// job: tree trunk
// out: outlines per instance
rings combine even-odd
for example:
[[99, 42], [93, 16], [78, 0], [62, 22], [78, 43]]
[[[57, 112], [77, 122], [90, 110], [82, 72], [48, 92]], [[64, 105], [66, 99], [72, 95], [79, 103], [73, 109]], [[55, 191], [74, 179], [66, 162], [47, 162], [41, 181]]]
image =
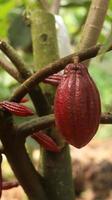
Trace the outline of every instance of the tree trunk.
[[[63, 149], [60, 153], [54, 153], [47, 151], [43, 149], [41, 151], [41, 158], [40, 156], [41, 164], [41, 173], [44, 179], [44, 183], [45, 189], [48, 195], [48, 199], [51, 200], [73, 200], [74, 198], [74, 192], [72, 176], [71, 163], [70, 154], [68, 145], [65, 145]], [[38, 10], [38, 9], [33, 12], [32, 10], [31, 19], [32, 41], [33, 41], [34, 61], [35, 65], [37, 69], [41, 68], [51, 62], [59, 58], [58, 51], [57, 39], [56, 35], [55, 22], [54, 16], [52, 14], [48, 13], [44, 10]], [[52, 129], [52, 133], [53, 137], [57, 137], [54, 132], [57, 132]]]

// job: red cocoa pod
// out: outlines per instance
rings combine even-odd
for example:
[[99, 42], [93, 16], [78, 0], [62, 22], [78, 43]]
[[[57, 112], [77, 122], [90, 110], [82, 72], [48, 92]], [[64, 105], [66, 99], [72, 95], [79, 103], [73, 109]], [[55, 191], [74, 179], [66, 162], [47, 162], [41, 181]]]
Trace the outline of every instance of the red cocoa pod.
[[54, 86], [58, 86], [60, 82], [63, 75], [58, 73], [56, 74], [54, 74], [43, 80], [43, 82]]
[[33, 115], [34, 114], [32, 110], [31, 110], [27, 107], [18, 103], [15, 102], [3, 101], [1, 103], [0, 101], [0, 106], [5, 109], [9, 111], [9, 112], [18, 116], [24, 117]]
[[54, 109], [56, 124], [60, 132], [67, 142], [72, 145], [78, 148], [80, 148], [86, 145], [92, 139], [96, 132], [98, 128], [100, 121], [101, 109], [100, 96], [97, 88], [94, 82], [90, 76], [86, 67], [82, 64], [68, 64], [65, 69], [63, 77], [58, 87], [57, 88], [56, 94], [54, 102]]
[[29, 99], [25, 97], [21, 99], [20, 102], [21, 103], [25, 103], [29, 101]]
[[14, 181], [3, 181], [2, 184], [2, 190], [6, 190], [14, 188], [19, 186], [19, 182], [15, 180], [16, 181], [12, 180]]
[[38, 132], [33, 134], [32, 137], [34, 139], [47, 150], [49, 151], [56, 152], [60, 152], [60, 149], [57, 145], [53, 140], [53, 139], [44, 133], [45, 132], [40, 131]]

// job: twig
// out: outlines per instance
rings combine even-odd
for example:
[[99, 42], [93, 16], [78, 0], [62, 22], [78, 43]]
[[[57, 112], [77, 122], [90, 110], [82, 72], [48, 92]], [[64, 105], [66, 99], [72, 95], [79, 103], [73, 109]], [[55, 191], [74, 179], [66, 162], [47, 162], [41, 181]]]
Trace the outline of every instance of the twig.
[[[19, 73], [19, 79], [18, 77], [14, 77], [18, 79], [15, 79], [22, 83], [25, 80], [32, 75], [30, 71], [29, 72], [28, 67], [24, 62], [19, 56], [16, 52], [14, 48], [4, 41], [0, 41], [0, 48], [5, 54], [10, 59], [17, 69]], [[48, 114], [50, 109], [49, 110], [49, 106], [47, 100], [42, 92], [41, 88], [38, 85], [37, 87], [33, 87], [31, 91], [29, 92], [34, 105], [37, 113], [40, 115], [41, 112], [41, 115]], [[14, 68], [10, 69], [13, 70], [13, 69]], [[14, 75], [13, 73], [12, 75]]]
[[52, 114], [48, 115], [41, 117], [33, 119], [27, 122], [25, 122], [22, 124], [16, 127], [15, 126], [15, 131], [17, 135], [22, 135], [23, 139], [24, 139], [30, 135], [31, 135], [36, 132], [38, 132], [38, 131], [43, 129], [48, 128], [55, 123], [54, 116], [55, 115]]
[[21, 82], [22, 82], [22, 80], [20, 75], [18, 71], [19, 70], [17, 70], [8, 62], [6, 60], [2, 58], [0, 58], [0, 67], [1, 67], [6, 71], [14, 78], [18, 81]]
[[[49, 64], [44, 68], [40, 70], [34, 74], [29, 78], [18, 88], [10, 99], [10, 101], [15, 101], [17, 102], [24, 96], [37, 84], [45, 79], [45, 78], [54, 73], [56, 73], [61, 70], [64, 69], [65, 66], [70, 63], [73, 63], [74, 61], [75, 56], [77, 56], [79, 57], [79, 61], [81, 62], [87, 59], [89, 59], [95, 57], [98, 53], [98, 52], [102, 46], [103, 45], [98, 45], [93, 47], [92, 47], [86, 50], [77, 52], [77, 53], [72, 54], [68, 56], [58, 60], [50, 64]], [[111, 46], [108, 50], [108, 51], [112, 50], [112, 44]]]
[[100, 124], [112, 124], [112, 113], [103, 113], [101, 116]]
[[16, 52], [9, 44], [4, 41], [0, 40], [0, 48], [3, 52], [12, 62], [17, 68], [18, 69], [21, 74], [22, 72], [22, 78], [26, 79], [27, 77], [28, 79], [29, 75], [31, 75], [27, 69], [26, 71], [27, 67], [27, 66], [22, 59], [18, 56]]

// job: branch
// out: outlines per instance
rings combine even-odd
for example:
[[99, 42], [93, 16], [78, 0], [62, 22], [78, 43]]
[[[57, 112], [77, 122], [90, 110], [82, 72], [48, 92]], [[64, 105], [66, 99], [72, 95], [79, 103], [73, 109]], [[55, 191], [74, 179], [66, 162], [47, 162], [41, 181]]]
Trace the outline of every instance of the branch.
[[[18, 102], [22, 98], [29, 92], [30, 92], [35, 85], [42, 81], [47, 77], [53, 74], [58, 72], [63, 69], [67, 64], [75, 62], [74, 61], [75, 57], [79, 57], [79, 62], [81, 62], [87, 59], [89, 59], [95, 57], [98, 53], [98, 52], [102, 46], [103, 45], [99, 45], [92, 47], [83, 51], [80, 51], [76, 53], [70, 55], [66, 57], [60, 59], [52, 63], [47, 65], [47, 66], [42, 69], [38, 71], [29, 78], [18, 88], [10, 99], [10, 101], [14, 101]], [[108, 50], [108, 51], [112, 50], [112, 44], [111, 46]]]
[[22, 82], [21, 76], [20, 75], [18, 71], [19, 70], [17, 70], [8, 62], [4, 59], [2, 58], [0, 58], [0, 67], [1, 67], [6, 71], [15, 79], [20, 82]]
[[22, 186], [24, 190], [27, 194], [30, 200], [47, 200], [43, 188], [41, 184], [41, 178], [37, 171], [34, 168], [26, 152], [26, 150], [24, 146], [24, 141], [22, 138], [22, 136], [19, 138], [14, 134], [12, 118], [10, 114], [6, 112], [0, 111], [0, 138], [2, 142], [4, 148], [5, 154], [18, 180]]
[[[19, 56], [16, 52], [14, 48], [4, 41], [0, 41], [0, 48], [5, 54], [10, 59], [17, 69], [18, 70], [17, 75], [19, 72], [19, 77], [14, 77], [18, 79], [15, 79], [22, 83], [25, 80], [32, 75], [30, 71], [29, 72], [28, 67]], [[49, 113], [50, 108], [49, 107], [47, 100], [42, 92], [41, 88], [39, 86], [37, 87], [31, 88], [33, 89], [29, 92], [34, 105], [36, 110], [39, 115], [43, 115]], [[11, 67], [10, 71], [13, 71], [13, 78], [14, 76], [14, 69], [12, 68]], [[7, 69], [9, 70], [9, 66]]]
[[[83, 50], [91, 47], [97, 43], [105, 18], [109, 3], [109, 0], [93, 0], [92, 2], [91, 0], [91, 5], [89, 11], [86, 22], [84, 26], [83, 31], [81, 36], [81, 40], [78, 46], [79, 48], [79, 50]], [[89, 64], [89, 61], [86, 61], [85, 63], [86, 65]]]
[[48, 128], [55, 123], [54, 116], [55, 115], [52, 114], [48, 115], [41, 117], [33, 119], [27, 122], [25, 122], [22, 124], [16, 127], [15, 126], [15, 131], [18, 136], [19, 139], [19, 135], [23, 135], [22, 136], [24, 139], [30, 135], [31, 135], [36, 132], [38, 132], [38, 131], [43, 129]]
[[7, 43], [4, 41], [0, 40], [0, 48], [4, 54], [8, 57], [17, 68], [20, 73], [21, 73], [23, 79], [24, 79], [28, 78], [31, 74], [30, 72], [30, 75], [27, 69], [26, 71], [27, 67], [27, 66], [23, 61], [18, 55], [14, 49]]
[[[49, 128], [50, 126], [55, 124], [55, 118], [54, 114], [49, 114], [51, 115], [42, 116], [44, 117], [35, 118], [27, 122], [25, 122], [22, 124], [15, 127], [15, 131], [19, 138], [19, 134], [20, 136], [21, 134], [24, 139], [29, 136], [36, 132], [39, 132], [37, 131], [42, 130], [46, 128]], [[112, 113], [103, 113], [101, 116], [100, 124], [112, 124]]]
[[112, 113], [103, 113], [101, 116], [100, 124], [112, 124]]
[[84, 27], [80, 43], [80, 50], [82, 50], [86, 48], [90, 48], [91, 46], [95, 45], [97, 41], [102, 28], [103, 23], [105, 18], [106, 13], [108, 8], [109, 0], [102, 0], [96, 1], [98, 0], [94, 0], [90, 2], [92, 3], [91, 4], [87, 19], [85, 24]]

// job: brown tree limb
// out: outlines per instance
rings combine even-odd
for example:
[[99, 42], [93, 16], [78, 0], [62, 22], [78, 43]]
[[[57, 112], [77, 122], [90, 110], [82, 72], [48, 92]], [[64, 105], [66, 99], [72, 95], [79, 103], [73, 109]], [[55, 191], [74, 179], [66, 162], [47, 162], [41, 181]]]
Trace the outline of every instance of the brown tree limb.
[[[51, 115], [42, 116], [44, 117], [35, 118], [27, 122], [24, 122], [24, 123], [20, 125], [15, 127], [15, 131], [19, 138], [19, 134], [20, 136], [21, 134], [24, 139], [29, 136], [33, 134], [35, 132], [39, 132], [37, 131], [42, 130], [46, 128], [49, 128], [50, 126], [55, 124], [55, 119], [54, 114], [49, 114]], [[112, 124], [112, 113], [102, 113], [101, 117], [100, 124]]]
[[[45, 106], [47, 105], [45, 103], [44, 97], [43, 95], [42, 92], [39, 86], [34, 88], [34, 87], [32, 91], [30, 91], [30, 95], [33, 102], [33, 103], [36, 109], [37, 113], [39, 112], [40, 113], [40, 109], [43, 114], [46, 114], [46, 107]], [[24, 70], [24, 75], [22, 74], [22, 72], [21, 72], [22, 69], [21, 70], [20, 69], [18, 70], [14, 67], [8, 62], [5, 59], [0, 58], [0, 65], [4, 70], [7, 71], [14, 79], [21, 83], [25, 80], [21, 77], [26, 76], [26, 78], [29, 73], [31, 73], [29, 72], [28, 73], [27, 72], [25, 73], [25, 70]], [[10, 48], [8, 48], [8, 55], [10, 54], [10, 55], [13, 55], [11, 53], [10, 50], [9, 50]], [[12, 48], [11, 48], [11, 51], [13, 51], [13, 54], [14, 54], [14, 50], [12, 50]], [[5, 43], [6, 44], [6, 48], [7, 48], [7, 46], [10, 46]], [[22, 68], [25, 66], [22, 66]], [[19, 73], [19, 70], [20, 70], [20, 73]], [[16, 66], [18, 68], [18, 66]], [[17, 62], [18, 63], [18, 62]], [[17, 64], [18, 65], [18, 64]]]
[[[24, 141], [25, 141], [23, 137], [19, 135], [13, 135], [12, 138], [12, 142], [16, 142], [12, 144], [10, 139], [12, 134], [14, 133], [13, 126], [11, 130], [10, 137], [8, 131], [8, 136], [5, 132], [7, 140], [1, 137], [2, 142], [4, 147], [4, 151], [12, 168], [21, 184], [27, 194], [29, 198], [29, 199], [36, 200], [38, 195], [38, 199], [42, 200], [46, 200], [46, 197], [43, 191], [43, 189], [40, 182], [41, 177], [37, 171], [34, 168], [26, 152], [26, 150], [24, 146]], [[13, 63], [15, 65], [19, 72], [19, 79], [15, 75], [15, 78], [20, 82], [24, 82], [22, 81], [27, 78], [32, 74], [27, 70], [26, 66], [27, 67], [25, 63], [19, 57], [16, 52], [11, 46], [6, 43], [1, 41], [0, 43], [0, 47], [1, 49]], [[34, 87], [32, 91], [30, 91], [31, 98], [33, 99], [33, 102], [37, 109], [37, 105], [39, 105], [39, 100], [44, 105], [42, 110], [45, 115], [46, 110], [45, 107], [45, 103], [43, 100], [43, 95], [39, 87], [35, 88]], [[26, 171], [26, 166], [23, 170], [21, 167], [22, 166], [23, 168], [24, 164], [24, 163], [28, 166]], [[6, 67], [8, 72], [9, 72], [9, 70], [8, 66], [4, 66]], [[10, 68], [11, 73], [13, 69], [12, 67], [11, 67]], [[29, 184], [30, 180], [32, 185], [32, 186]], [[19, 153], [23, 155], [22, 156], [18, 155]], [[29, 178], [28, 179], [28, 174], [30, 174]], [[14, 76], [14, 73], [11, 74]], [[12, 146], [12, 148], [9, 147]], [[6, 120], [5, 118], [4, 121]], [[20, 136], [19, 138], [17, 137]], [[37, 189], [35, 188], [38, 187]]]
[[18, 73], [18, 69], [17, 71], [15, 67], [14, 67], [8, 62], [4, 59], [2, 58], [0, 58], [0, 67], [4, 69], [4, 70], [8, 72], [8, 74], [10, 74], [13, 78], [19, 82], [23, 82], [22, 81], [19, 71]]
[[[32, 75], [32, 73], [28, 70], [28, 66], [24, 62], [19, 56], [16, 52], [14, 48], [4, 41], [1, 40], [0, 43], [0, 48], [3, 52], [11, 61], [15, 66], [17, 69], [17, 70], [12, 67], [6, 66], [5, 67], [4, 65], [5, 71], [7, 67], [8, 72], [12, 73], [12, 76], [21, 83]], [[41, 112], [41, 115], [47, 114], [49, 111], [50, 110], [49, 107], [47, 100], [42, 92], [41, 88], [38, 86], [36, 86], [32, 88], [32, 89], [29, 93], [33, 102], [34, 105], [37, 113], [40, 115]], [[15, 76], [14, 71], [15, 69], [17, 72], [17, 76]], [[13, 74], [12, 72], [13, 70]]]
[[27, 122], [25, 122], [20, 125], [16, 127], [15, 126], [15, 131], [18, 136], [19, 139], [19, 135], [23, 135], [22, 136], [24, 139], [29, 136], [36, 132], [39, 132], [37, 131], [42, 130], [46, 128], [49, 128], [50, 126], [55, 124], [54, 116], [53, 114], [49, 114], [51, 115], [47, 115], [42, 117], [37, 118], [37, 117]]
[[112, 113], [102, 113], [101, 117], [100, 124], [112, 124]]
[[[109, 3], [109, 0], [92, 0], [91, 3], [91, 4], [88, 15], [86, 21], [85, 25], [84, 26], [83, 31], [81, 36], [81, 40], [78, 45], [79, 49], [79, 50], [83, 50], [91, 47], [94, 45], [96, 45], [97, 42], [102, 28], [105, 18]], [[83, 62], [87, 65], [89, 64], [89, 61], [85, 61], [87, 62]]]
[[26, 150], [24, 146], [24, 141], [22, 137], [22, 135], [18, 139], [17, 134], [16, 136], [14, 132], [12, 118], [10, 114], [6, 112], [0, 111], [0, 138], [2, 142], [4, 148], [5, 154], [11, 166], [11, 167], [15, 174], [18, 180], [22, 186], [24, 190], [27, 194], [30, 200], [47, 200], [46, 196], [43, 189], [41, 182], [41, 177], [35, 169], [30, 160], [26, 152]]
[[28, 78], [31, 74], [27, 69], [27, 66], [22, 59], [21, 59], [13, 48], [14, 47], [12, 47], [7, 43], [4, 41], [0, 40], [0, 48], [3, 53], [7, 56], [16, 67], [21, 74], [22, 78], [24, 79]]
[[102, 0], [96, 1], [98, 0], [93, 0], [92, 2], [91, 0], [91, 5], [89, 11], [86, 22], [84, 26], [84, 28], [82, 34], [81, 40], [79, 44], [79, 49], [82, 50], [86, 48], [89, 48], [96, 44], [97, 41], [102, 28], [103, 23], [105, 18], [109, 3], [109, 0]]
[[[17, 102], [30, 91], [31, 91], [34, 86], [45, 79], [45, 78], [54, 73], [56, 73], [63, 69], [67, 64], [75, 62], [74, 61], [74, 59], [77, 55], [79, 58], [79, 62], [81, 62], [87, 59], [94, 58], [96, 55], [97, 57], [98, 52], [102, 46], [103, 45], [97, 45], [88, 49], [81, 51], [75, 53], [60, 59], [55, 61], [55, 62], [48, 64], [47, 66], [40, 70], [35, 73], [30, 77], [18, 88], [10, 99], [11, 101], [15, 101]], [[112, 44], [111, 46], [108, 50], [108, 51], [112, 50]]]

